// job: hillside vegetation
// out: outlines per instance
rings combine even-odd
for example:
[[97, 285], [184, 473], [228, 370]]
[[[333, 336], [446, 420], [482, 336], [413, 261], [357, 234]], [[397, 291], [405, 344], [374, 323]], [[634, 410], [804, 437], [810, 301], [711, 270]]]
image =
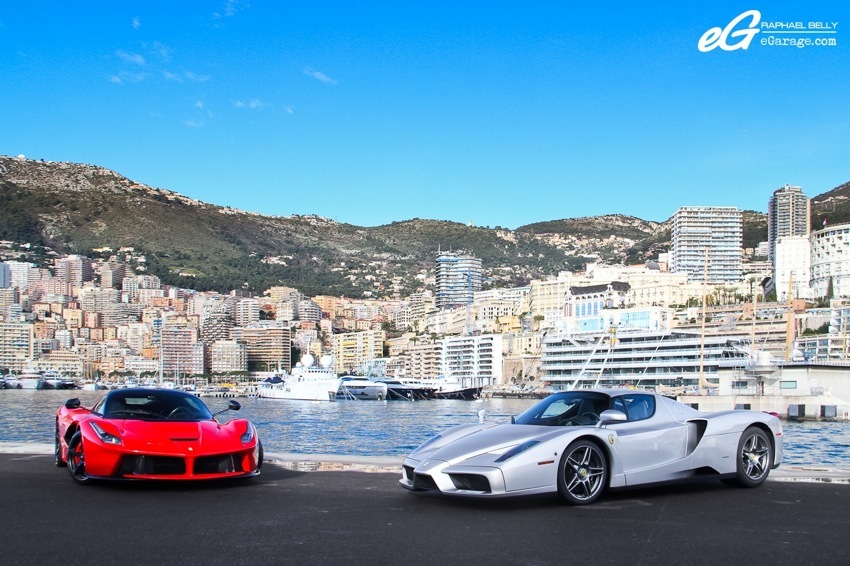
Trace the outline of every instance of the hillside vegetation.
[[[379, 297], [402, 296], [427, 288], [436, 256], [441, 250], [473, 254], [483, 260], [489, 286], [516, 286], [566, 270], [580, 270], [588, 261], [633, 264], [653, 259], [670, 246], [670, 221], [659, 223], [622, 215], [543, 221], [512, 230], [483, 228], [452, 222], [416, 218], [376, 227], [360, 227], [315, 216], [272, 216], [246, 212], [190, 199], [171, 191], [148, 187], [99, 166], [0, 157], [0, 240], [32, 245], [30, 258], [47, 263], [53, 253], [78, 253], [97, 256], [93, 249], [132, 247], [136, 256], [145, 256], [144, 268], [169, 284], [201, 290], [243, 289], [260, 292], [273, 285], [293, 286], [305, 293]], [[850, 221], [850, 182], [812, 200], [813, 218], [828, 211], [829, 222]], [[753, 247], [768, 237], [765, 214], [744, 212], [744, 247]]]

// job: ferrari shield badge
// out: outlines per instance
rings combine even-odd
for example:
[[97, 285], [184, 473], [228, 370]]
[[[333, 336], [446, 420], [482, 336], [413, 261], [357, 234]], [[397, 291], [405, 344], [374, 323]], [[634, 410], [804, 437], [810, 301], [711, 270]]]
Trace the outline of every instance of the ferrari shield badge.
[[612, 434], [608, 436], [608, 440], [611, 445], [613, 445], [615, 442], [615, 436]]

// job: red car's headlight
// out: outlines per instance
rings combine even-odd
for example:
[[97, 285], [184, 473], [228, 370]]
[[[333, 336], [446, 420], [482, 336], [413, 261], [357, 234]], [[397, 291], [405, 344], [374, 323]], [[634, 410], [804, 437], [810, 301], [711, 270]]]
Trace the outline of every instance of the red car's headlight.
[[122, 440], [117, 436], [109, 433], [104, 430], [101, 426], [94, 422], [88, 422], [92, 429], [101, 441], [105, 443], [118, 445], [122, 444]]
[[252, 441], [255, 435], [255, 430], [252, 424], [249, 422], [246, 430], [241, 437], [242, 444], [246, 444]]

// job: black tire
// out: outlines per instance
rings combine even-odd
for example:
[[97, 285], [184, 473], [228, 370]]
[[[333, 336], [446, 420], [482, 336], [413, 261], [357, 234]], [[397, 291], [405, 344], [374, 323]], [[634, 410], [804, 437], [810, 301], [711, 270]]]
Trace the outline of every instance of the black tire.
[[59, 430], [58, 421], [55, 425], [55, 442], [54, 451], [55, 463], [56, 467], [66, 467], [66, 462], [62, 459], [61, 452], [61, 447]]
[[767, 434], [759, 427], [753, 426], [746, 429], [739, 439], [736, 455], [736, 477], [727, 483], [740, 487], [753, 488], [762, 485], [768, 476], [773, 464], [773, 447]]
[[591, 441], [585, 440], [578, 440], [569, 445], [564, 452], [559, 465], [557, 482], [559, 495], [564, 504], [575, 505], [586, 505], [592, 503], [599, 497], [606, 487], [608, 479], [608, 465], [606, 457], [602, 449]]
[[261, 442], [258, 440], [259, 447], [259, 451], [257, 465], [257, 470], [260, 471], [264, 460], [264, 450]]
[[92, 480], [86, 475], [85, 466], [84, 444], [81, 432], [77, 431], [68, 443], [68, 451], [66, 461], [70, 476], [73, 480], [79, 484], [89, 483]]

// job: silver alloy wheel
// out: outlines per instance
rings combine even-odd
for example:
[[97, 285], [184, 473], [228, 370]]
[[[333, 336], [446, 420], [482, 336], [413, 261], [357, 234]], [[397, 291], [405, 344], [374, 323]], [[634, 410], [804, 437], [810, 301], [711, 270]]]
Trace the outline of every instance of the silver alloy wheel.
[[604, 489], [607, 477], [607, 463], [605, 457], [600, 448], [590, 441], [577, 441], [568, 447], [562, 460], [559, 477], [559, 494], [568, 504], [579, 505], [591, 503], [599, 496]]
[[741, 471], [746, 478], [752, 482], [759, 483], [765, 478], [769, 471], [771, 464], [771, 450], [769, 442], [765, 434], [761, 429], [755, 428], [749, 428], [744, 434], [741, 444], [740, 459]]

